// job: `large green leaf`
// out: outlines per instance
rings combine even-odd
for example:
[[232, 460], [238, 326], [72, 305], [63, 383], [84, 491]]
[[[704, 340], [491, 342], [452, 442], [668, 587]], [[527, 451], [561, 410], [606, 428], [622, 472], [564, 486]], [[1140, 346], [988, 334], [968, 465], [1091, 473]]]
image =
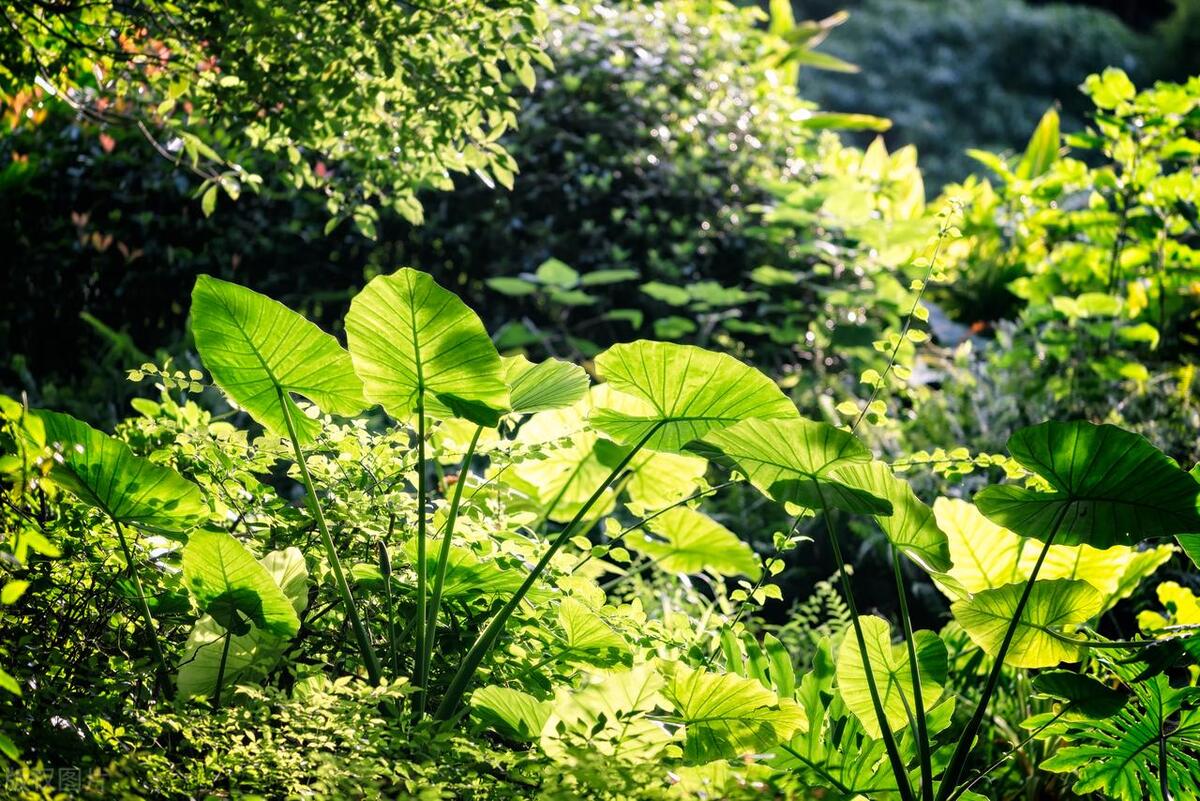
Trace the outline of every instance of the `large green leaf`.
[[553, 710], [553, 704], [548, 701], [539, 701], [532, 696], [518, 690], [492, 685], [475, 690], [469, 699], [473, 716], [509, 739], [521, 742], [531, 742], [537, 739]]
[[627, 663], [631, 661], [631, 649], [626, 640], [615, 631], [595, 612], [587, 608], [583, 603], [571, 598], [565, 598], [559, 606], [558, 622], [563, 632], [564, 658], [572, 662], [583, 662], [603, 667], [609, 667], [622, 662]]
[[841, 465], [834, 474], [854, 487], [868, 492], [878, 498], [888, 501], [892, 507], [891, 515], [877, 515], [875, 519], [890, 542], [903, 553], [927, 571], [936, 572], [946, 571], [951, 565], [949, 546], [946, 534], [940, 528], [933, 510], [919, 500], [907, 482], [895, 476], [889, 466], [879, 461]]
[[[178, 665], [177, 684], [180, 695], [186, 698], [212, 696], [216, 688], [227, 631], [210, 615], [205, 615], [194, 626], [187, 639], [184, 653]], [[222, 686], [226, 687], [259, 680], [276, 666], [290, 639], [259, 628], [252, 628], [248, 633], [231, 636]], [[267, 554], [260, 562], [290, 602], [297, 616], [304, 611], [308, 599], [308, 575], [303, 554], [295, 547]]]
[[1065, 704], [1062, 714], [1076, 720], [1110, 717], [1118, 712], [1128, 700], [1127, 693], [1112, 688], [1095, 678], [1068, 670], [1045, 670], [1033, 678], [1032, 686], [1036, 693], [1058, 700]]
[[1054, 541], [1063, 544], [1089, 544], [1100, 549], [1117, 544], [1131, 545], [1145, 539], [1200, 531], [1200, 484], [1140, 436], [1109, 425], [1049, 422], [1017, 431], [1009, 440], [1008, 449], [1017, 462], [1045, 479], [1053, 489], [1048, 493], [1009, 485], [989, 486], [975, 495], [975, 504], [989, 519], [1024, 536], [1046, 539], [1062, 516]]
[[726, 673], [715, 673], [673, 663], [663, 693], [685, 726], [684, 758], [691, 763], [701, 763], [717, 759], [733, 759], [752, 754], [769, 752], [788, 740], [805, 722], [803, 711], [793, 700], [780, 698], [756, 680]]
[[593, 427], [620, 442], [628, 444], [639, 441], [653, 430], [646, 448], [676, 453], [689, 443], [716, 429], [750, 418], [770, 419], [797, 417], [795, 406], [768, 377], [728, 355], [684, 345], [640, 340], [632, 343], [615, 345], [595, 358], [596, 372], [616, 391], [605, 407], [596, 409], [590, 417]]
[[701, 441], [689, 446], [692, 450], [731, 465], [746, 475], [755, 487], [777, 501], [811, 509], [836, 508], [855, 513], [890, 515], [893, 511], [892, 503], [857, 483], [863, 476], [842, 473], [840, 468], [852, 465], [867, 465], [872, 457], [868, 450], [855, 436], [824, 423], [794, 417], [790, 419], [761, 420], [751, 419], [711, 432]]
[[182, 570], [184, 583], [200, 607], [223, 627], [237, 635], [249, 633], [251, 623], [268, 633], [283, 637], [293, 636], [298, 631], [299, 622], [295, 608], [268, 570], [261, 564], [229, 533], [223, 531], [201, 530], [193, 534], [182, 552]]
[[[1200, 529], [1196, 532], [1192, 533], [1182, 533], [1177, 535], [1177, 540], [1180, 546], [1191, 560], [1195, 566], [1200, 567]], [[1189, 472], [1193, 479], [1200, 483], [1200, 464], [1196, 464]]]
[[[1098, 614], [1104, 597], [1088, 583], [1080, 580], [1055, 579], [1035, 582], [1004, 661], [1008, 665], [1030, 668], [1055, 667], [1061, 663], [1079, 661], [1084, 649], [1053, 636], [1049, 631], [1064, 635], [1064, 630], [1079, 625]], [[952, 606], [953, 616], [976, 644], [993, 656], [998, 652], [1006, 632], [1013, 620], [1019, 599], [1026, 585], [1021, 582], [981, 591], [968, 599], [956, 601]]]
[[684, 507], [675, 507], [649, 520], [645, 527], [658, 538], [646, 536], [630, 541], [632, 547], [653, 558], [657, 566], [664, 571], [691, 574], [707, 570], [721, 576], [745, 575], [756, 581], [761, 574], [761, 562], [750, 547], [731, 531], [703, 513]]
[[606, 757], [647, 762], [657, 759], [671, 742], [671, 735], [647, 714], [664, 704], [661, 693], [664, 682], [654, 662], [641, 664], [628, 671], [610, 672], [586, 677], [586, 681], [573, 685], [562, 685], [556, 690], [552, 712], [541, 731], [540, 746], [551, 759], [563, 759], [581, 742], [586, 742], [588, 748]]
[[282, 402], [286, 404], [302, 445], [312, 441], [320, 425], [302, 413], [291, 398], [290, 392], [306, 397], [326, 413], [348, 416], [359, 414], [366, 406], [361, 383], [347, 354], [334, 338], [300, 315], [276, 301], [244, 287], [201, 274], [197, 279], [192, 294], [191, 325], [198, 353], [216, 383], [230, 398], [275, 436], [288, 437]]
[[[969, 502], [939, 497], [933, 506], [940, 526], [949, 539], [952, 566], [946, 575], [958, 585], [949, 593], [952, 598], [960, 598], [983, 590], [1021, 581], [1030, 576], [1042, 548], [1042, 543], [1022, 537], [988, 520]], [[1086, 581], [1104, 596], [1103, 612], [1134, 591], [1141, 581], [1170, 559], [1174, 549], [1168, 545], [1145, 550], [1119, 545], [1100, 550], [1087, 545], [1051, 545], [1038, 575], [1040, 579], [1078, 579]]]
[[438, 285], [430, 275], [406, 267], [392, 274], [374, 278], [353, 300], [345, 322], [348, 344], [355, 371], [361, 377], [367, 398], [382, 405], [391, 416], [406, 419], [423, 403], [426, 414], [436, 417], [462, 417], [480, 425], [494, 426], [511, 405], [500, 358], [479, 317], [453, 293]]
[[[908, 726], [911, 714], [915, 714], [915, 698], [908, 650], [904, 643], [892, 645], [890, 624], [884, 619], [874, 616], [859, 616], [872, 674], [889, 727], [896, 732]], [[881, 738], [881, 730], [870, 693], [860, 647], [854, 633], [848, 630], [839, 650], [836, 673], [841, 695], [847, 707], [858, 719], [864, 730], [873, 738]], [[921, 696], [925, 709], [932, 709], [940, 698], [947, 673], [947, 650], [937, 635], [929, 631], [914, 632], [914, 644], [921, 681]]]
[[516, 413], [527, 414], [569, 407], [582, 399], [588, 391], [589, 381], [587, 374], [581, 367], [553, 358], [536, 364], [520, 355], [511, 357], [501, 357], [505, 381], [509, 387], [511, 410]]
[[107, 435], [68, 415], [44, 410], [31, 413], [42, 424], [46, 443], [61, 447], [61, 459], [55, 459], [50, 475], [51, 479], [77, 496], [84, 502], [101, 510], [116, 522], [168, 534], [176, 534], [187, 531], [206, 517], [209, 511], [199, 487], [172, 470], [135, 455], [125, 443]]
[[[1040, 736], [1058, 738], [1060, 743], [1051, 757], [1041, 763], [1040, 768], [1051, 772], [1070, 774], [1074, 780], [1071, 790], [1083, 797], [1092, 794], [1117, 801], [1196, 801], [1200, 793], [1200, 689], [1189, 686], [1177, 688], [1171, 686], [1166, 676], [1158, 675], [1144, 681], [1133, 680], [1138, 667], [1127, 662], [1128, 654], [1119, 651], [1106, 653], [1100, 657], [1115, 674], [1128, 683], [1133, 695], [1116, 714], [1103, 718], [1079, 719], [1065, 718], [1047, 727]], [[1168, 792], [1165, 798], [1160, 788], [1165, 784]]]

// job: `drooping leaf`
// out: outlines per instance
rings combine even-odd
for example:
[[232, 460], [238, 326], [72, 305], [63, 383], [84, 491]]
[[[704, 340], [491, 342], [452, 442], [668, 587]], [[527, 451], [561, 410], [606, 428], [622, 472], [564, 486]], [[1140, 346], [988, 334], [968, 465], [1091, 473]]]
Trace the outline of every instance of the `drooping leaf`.
[[586, 372], [580, 367], [560, 360], [550, 359], [536, 364], [521, 356], [501, 358], [505, 381], [509, 389], [511, 410], [516, 413], [527, 414], [568, 407], [578, 402], [588, 391], [589, 382]]
[[[177, 687], [182, 698], [211, 697], [215, 692], [227, 631], [210, 615], [205, 615], [195, 624], [187, 639], [184, 652], [178, 664]], [[234, 636], [230, 640], [222, 687], [228, 687], [261, 679], [275, 667], [288, 644], [290, 638], [275, 635], [261, 628], [252, 628], [248, 633]], [[297, 616], [303, 612], [308, 600], [307, 587], [308, 575], [303, 554], [295, 547], [267, 554], [260, 562], [290, 602]]]
[[548, 701], [539, 701], [531, 695], [511, 688], [489, 685], [472, 692], [469, 703], [474, 717], [506, 737], [519, 742], [533, 742], [538, 738], [553, 709], [553, 704]]
[[280, 637], [293, 637], [299, 629], [299, 621], [291, 600], [286, 596], [269, 571], [253, 557], [238, 540], [225, 531], [202, 530], [193, 534], [182, 552], [182, 569], [184, 583], [200, 607], [225, 629], [239, 635], [248, 634], [251, 623], [258, 628]]
[[509, 408], [510, 398], [500, 358], [479, 317], [453, 293], [438, 285], [430, 275], [406, 267], [388, 276], [377, 276], [354, 298], [346, 318], [347, 341], [354, 369], [362, 380], [367, 399], [380, 404], [391, 416], [405, 420], [423, 404], [426, 414], [436, 417], [461, 417], [481, 425], [494, 426]]
[[201, 274], [197, 279], [192, 294], [191, 325], [198, 353], [216, 383], [227, 396], [275, 436], [288, 437], [284, 405], [296, 428], [301, 444], [311, 443], [320, 425], [302, 413], [291, 398], [293, 392], [315, 403], [325, 413], [347, 416], [357, 415], [367, 405], [360, 380], [355, 374], [350, 358], [334, 338], [300, 315], [276, 301], [244, 287]]
[[692, 763], [702, 763], [717, 759], [732, 759], [752, 754], [769, 752], [788, 740], [804, 723], [804, 713], [794, 701], [780, 698], [757, 681], [726, 673], [716, 673], [672, 663], [663, 694], [685, 726], [684, 759]]
[[848, 464], [837, 467], [834, 473], [853, 487], [865, 490], [874, 496], [889, 502], [892, 507], [891, 515], [876, 515], [876, 521], [890, 542], [903, 553], [927, 571], [947, 571], [951, 565], [949, 546], [946, 534], [941, 530], [933, 510], [918, 499], [908, 482], [896, 477], [887, 465], [878, 461]]
[[864, 465], [870, 462], [871, 454], [861, 442], [850, 434], [826, 424], [795, 417], [787, 420], [747, 420], [709, 433], [702, 441], [689, 446], [696, 452], [731, 465], [746, 475], [754, 486], [774, 500], [810, 509], [835, 508], [855, 513], [889, 515], [894, 511], [891, 502], [858, 485], [859, 476], [842, 474], [840, 468], [856, 464]]
[[[1098, 614], [1103, 601], [1101, 594], [1086, 582], [1077, 580], [1055, 579], [1035, 582], [1004, 661], [1010, 665], [1029, 668], [1054, 667], [1063, 662], [1074, 662], [1080, 659], [1083, 649], [1053, 636], [1047, 630], [1062, 634], [1070, 634], [1066, 630], [1083, 623]], [[994, 655], [998, 652], [1006, 631], [1014, 618], [1017, 605], [1026, 584], [1020, 582], [982, 591], [968, 599], [956, 601], [952, 606], [952, 614], [975, 643], [988, 653]]]
[[601, 667], [610, 667], [616, 664], [631, 661], [632, 654], [629, 644], [597, 614], [578, 601], [567, 597], [559, 606], [558, 622], [563, 632], [564, 657], [569, 661], [584, 662]]
[[99, 509], [116, 522], [171, 535], [177, 535], [192, 528], [205, 518], [209, 511], [199, 487], [172, 470], [135, 455], [125, 443], [107, 435], [68, 415], [49, 411], [39, 411], [31, 413], [43, 426], [46, 444], [61, 446], [61, 459], [56, 459], [49, 476], [53, 482], [65, 488], [86, 503]]
[[691, 574], [707, 570], [721, 576], [745, 575], [756, 581], [761, 574], [761, 562], [750, 547], [731, 531], [703, 513], [684, 507], [676, 507], [659, 515], [648, 522], [646, 528], [658, 538], [643, 536], [630, 541], [630, 546], [653, 558], [657, 566], [664, 571]]
[[[1195, 565], [1200, 568], [1200, 530], [1194, 533], [1182, 533], [1177, 536], [1177, 540], [1180, 546]], [[1200, 464], [1197, 464], [1189, 471], [1189, 475], [1200, 484]]]
[[795, 406], [768, 377], [728, 355], [686, 345], [641, 340], [632, 343], [615, 345], [595, 358], [596, 373], [625, 398], [613, 396], [605, 407], [596, 409], [590, 417], [593, 427], [621, 443], [633, 444], [654, 430], [646, 448], [677, 453], [686, 445], [713, 430], [750, 418], [771, 419], [797, 417]]
[[1200, 484], [1140, 436], [1109, 425], [1049, 422], [1017, 431], [1009, 440], [1008, 449], [1018, 463], [1041, 476], [1053, 487], [1049, 493], [1008, 485], [989, 486], [975, 496], [976, 505], [989, 519], [1024, 536], [1046, 539], [1062, 516], [1054, 542], [1073, 545], [1088, 544], [1101, 549], [1117, 544], [1133, 545], [1144, 539], [1200, 531]]
[[1041, 671], [1032, 681], [1036, 693], [1065, 702], [1070, 707], [1064, 714], [1079, 719], [1093, 719], [1111, 717], [1123, 707], [1128, 699], [1127, 693], [1114, 689], [1092, 677], [1067, 670]]
[[[896, 732], [908, 726], [915, 707], [915, 696], [907, 647], [903, 643], [892, 644], [890, 623], [876, 616], [860, 616], [859, 621], [864, 637], [876, 687], [889, 727]], [[854, 633], [848, 630], [839, 650], [837, 661], [837, 679], [842, 697], [847, 707], [858, 719], [864, 730], [873, 738], [879, 738], [882, 734], [870, 693], [860, 647]], [[947, 673], [947, 654], [945, 646], [937, 635], [929, 631], [914, 632], [914, 644], [921, 681], [921, 696], [925, 709], [931, 709], [940, 698]]]

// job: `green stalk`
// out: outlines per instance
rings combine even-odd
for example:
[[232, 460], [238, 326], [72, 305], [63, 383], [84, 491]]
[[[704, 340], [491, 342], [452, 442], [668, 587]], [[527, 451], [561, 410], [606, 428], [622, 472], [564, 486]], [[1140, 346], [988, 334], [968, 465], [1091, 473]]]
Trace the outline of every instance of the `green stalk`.
[[[438, 557], [437, 571], [434, 578], [432, 598], [426, 632], [425, 648], [422, 654], [424, 676], [428, 676], [430, 672], [436, 629], [447, 571], [451, 544], [456, 525], [467, 474], [473, 455], [484, 428], [481, 424], [475, 430], [463, 458], [449, 509]], [[423, 692], [419, 712], [423, 715], [426, 696]]]
[[424, 655], [426, 651], [428, 634], [425, 626], [427, 613], [426, 512], [427, 495], [426, 478], [425, 425], [424, 394], [419, 391], [416, 412], [418, 420], [417, 505], [417, 549], [415, 569], [416, 573], [416, 598], [415, 633], [416, 651], [414, 655], [413, 683], [415, 687], [414, 713], [418, 721], [423, 714], [427, 692]]
[[908, 652], [913, 689], [915, 713], [915, 727], [921, 773], [921, 796], [924, 801], [933, 801], [934, 795], [933, 775], [929, 740], [927, 731], [920, 673], [915, 647], [915, 643], [902, 575], [899, 551], [894, 546], [891, 552], [905, 640]]
[[502, 631], [508, 620], [558, 551], [575, 533], [577, 527], [611, 483], [622, 474], [634, 456], [639, 452], [662, 425], [661, 421], [654, 425], [622, 459], [552, 542], [549, 547], [508, 602], [492, 619], [476, 640], [453, 677], [442, 700], [435, 713], [436, 718], [446, 720], [455, 712], [476, 670]]
[[976, 735], [983, 721], [989, 701], [997, 686], [1003, 669], [1004, 659], [1014, 637], [1038, 574], [1051, 545], [1065, 517], [1068, 506], [1064, 504], [1056, 519], [1039, 555], [1014, 612], [1013, 620], [1006, 631], [993, 666], [974, 712], [960, 738], [943, 775], [936, 801], [948, 801], [961, 777]]
[[221, 709], [221, 690], [229, 652], [232, 638], [232, 631], [226, 630], [218, 671], [216, 685], [214, 690], [213, 705], [214, 709]]
[[143, 586], [137, 571], [133, 555], [122, 526], [116, 519], [112, 517], [129, 573], [135, 586], [138, 610], [144, 621], [158, 665], [159, 671], [158, 682], [163, 693], [166, 697], [170, 697], [171, 691], [168, 671], [164, 654], [161, 647]]
[[393, 573], [388, 545], [391, 540], [391, 534], [394, 528], [395, 517], [393, 514], [388, 536], [385, 542], [379, 544], [379, 558], [380, 570], [384, 585], [384, 592], [386, 608], [386, 621], [388, 637], [389, 663], [393, 676], [399, 676], [398, 642], [395, 627], [395, 608], [391, 585]]
[[287, 399], [282, 388], [277, 387], [284, 418], [304, 486], [309, 507], [318, 528], [322, 543], [350, 622], [371, 683], [376, 685], [380, 679], [380, 665], [356, 606], [322, 510], [317, 500], [316, 491], [301, 448]]
[[818, 485], [818, 492], [821, 502], [826, 531], [840, 576], [843, 590], [851, 616], [852, 625], [858, 644], [867, 680], [867, 684], [875, 712], [881, 731], [881, 737], [903, 801], [916, 801], [891, 728], [886, 718], [877, 686], [875, 681], [857, 608], [846, 571], [846, 567], [837, 538], [831, 524], [828, 508], [825, 504], [823, 494]]

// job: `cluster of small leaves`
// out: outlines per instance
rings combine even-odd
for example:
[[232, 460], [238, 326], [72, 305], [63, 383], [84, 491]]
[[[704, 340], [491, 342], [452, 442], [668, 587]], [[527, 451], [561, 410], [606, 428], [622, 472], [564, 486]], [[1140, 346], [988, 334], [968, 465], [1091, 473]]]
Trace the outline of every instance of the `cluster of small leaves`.
[[139, 368], [128, 370], [127, 379], [132, 382], [137, 383], [150, 378], [155, 380], [157, 385], [166, 390], [174, 389], [187, 393], [201, 393], [205, 388], [203, 372], [193, 368], [186, 371], [177, 369], [172, 370], [169, 363], [161, 367], [148, 362], [143, 364]]
[[7, 96], [35, 85], [84, 113], [115, 125], [135, 124], [165, 157], [185, 165], [203, 179], [198, 191], [205, 214], [213, 213], [220, 192], [232, 199], [264, 183], [257, 170], [285, 175], [287, 184], [321, 190], [333, 221], [350, 218], [368, 235], [374, 234], [379, 202], [416, 223], [423, 216], [418, 189], [451, 186], [450, 172], [472, 173], [510, 185], [517, 166], [496, 139], [516, 123], [515, 87], [533, 88], [535, 63], [550, 66], [538, 40], [547, 19], [534, 0], [483, 3], [473, 0], [428, 5], [369, 2], [350, 9], [322, 0], [303, 0], [266, 7], [232, 7], [214, 3], [179, 6], [155, 1], [128, 6], [16, 3], [5, 16], [12, 31], [0, 51], [0, 88]]

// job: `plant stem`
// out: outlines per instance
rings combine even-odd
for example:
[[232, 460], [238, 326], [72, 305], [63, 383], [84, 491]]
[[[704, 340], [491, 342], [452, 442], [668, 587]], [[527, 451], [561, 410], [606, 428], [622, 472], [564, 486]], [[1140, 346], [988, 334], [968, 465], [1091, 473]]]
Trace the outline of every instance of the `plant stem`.
[[169, 698], [172, 694], [168, 671], [164, 654], [155, 629], [153, 620], [144, 589], [137, 571], [132, 551], [128, 543], [123, 527], [116, 519], [112, 517], [129, 573], [135, 586], [138, 610], [144, 621], [158, 665], [158, 682], [163, 695]]
[[388, 534], [384, 542], [379, 544], [379, 553], [380, 571], [383, 579], [386, 610], [386, 621], [388, 636], [389, 662], [393, 676], [399, 675], [399, 655], [398, 642], [395, 627], [395, 606], [392, 591], [392, 568], [390, 554], [388, 550], [394, 530], [396, 517], [392, 514], [390, 520]]
[[943, 776], [936, 801], [948, 801], [964, 769], [976, 735], [986, 714], [988, 703], [997, 686], [1003, 669], [1004, 659], [1019, 625], [1033, 587], [1051, 545], [1059, 530], [1069, 508], [1065, 503], [1059, 512], [1028, 579], [1014, 612], [1013, 619], [1006, 631], [983, 691], [974, 711], [957, 744]]
[[1040, 733], [1058, 720], [1068, 711], [1072, 708], [1073, 704], [1068, 704], [1050, 719], [1033, 731], [1020, 742], [981, 772], [973, 779], [951, 794], [949, 801], [953, 801], [1011, 758]]
[[425, 653], [427, 649], [428, 633], [426, 627], [427, 608], [426, 515], [427, 494], [426, 477], [425, 426], [424, 393], [419, 391], [417, 397], [416, 414], [418, 419], [417, 428], [418, 459], [417, 464], [417, 548], [415, 569], [416, 575], [416, 607], [415, 640], [417, 648], [414, 655], [413, 676], [415, 695], [413, 706], [415, 718], [419, 720], [424, 714], [427, 692]]
[[435, 717], [442, 720], [448, 719], [456, 710], [466, 689], [476, 670], [496, 640], [511, 616], [560, 548], [575, 534], [577, 527], [612, 482], [622, 474], [632, 459], [645, 445], [661, 426], [660, 422], [652, 426], [621, 460], [579, 510], [565, 528], [558, 534], [505, 606], [496, 614], [476, 640], [453, 677], [442, 700], [435, 713]]
[[924, 801], [933, 801], [934, 795], [933, 777], [930, 748], [926, 723], [919, 664], [918, 665], [915, 643], [902, 574], [899, 550], [892, 547], [892, 558], [904, 635], [909, 657], [911, 677], [913, 687], [915, 727], [921, 773], [921, 796]]
[[903, 801], [915, 801], [905, 766], [900, 754], [891, 728], [886, 718], [872, 669], [865, 639], [839, 544], [831, 523], [829, 510], [823, 498], [823, 494], [818, 485], [818, 493], [821, 503], [821, 512], [824, 519], [826, 531], [839, 573], [860, 653], [875, 714], [881, 730], [881, 735], [900, 794]]
[[[448, 566], [451, 544], [456, 525], [467, 474], [473, 456], [484, 427], [481, 425], [476, 427], [461, 463], [440, 546], [426, 631], [425, 648], [422, 654], [423, 664], [422, 674], [427, 677], [430, 672], [436, 629]], [[422, 693], [420, 710], [423, 715], [426, 694]]]
[[289, 405], [289, 400], [281, 387], [277, 387], [280, 403], [302, 481], [305, 487], [308, 504], [317, 526], [328, 561], [352, 627], [371, 683], [378, 684], [380, 677], [380, 665], [356, 606], [322, 510], [317, 500], [316, 491], [301, 448]]
[[226, 629], [214, 692], [213, 701], [213, 705], [214, 709], [221, 709], [221, 690], [232, 638], [232, 632]]

